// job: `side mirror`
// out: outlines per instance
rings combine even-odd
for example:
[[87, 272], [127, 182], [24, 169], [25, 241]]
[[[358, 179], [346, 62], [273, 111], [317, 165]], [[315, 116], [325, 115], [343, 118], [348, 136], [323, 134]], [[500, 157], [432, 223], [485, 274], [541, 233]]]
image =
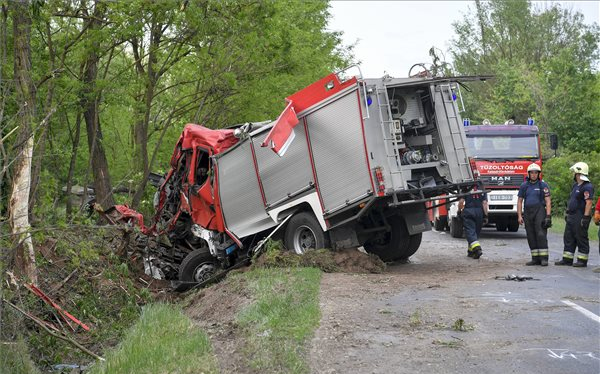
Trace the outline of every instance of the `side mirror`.
[[555, 150], [559, 149], [558, 148], [558, 136], [555, 134], [550, 134], [549, 137], [550, 145], [550, 149]]

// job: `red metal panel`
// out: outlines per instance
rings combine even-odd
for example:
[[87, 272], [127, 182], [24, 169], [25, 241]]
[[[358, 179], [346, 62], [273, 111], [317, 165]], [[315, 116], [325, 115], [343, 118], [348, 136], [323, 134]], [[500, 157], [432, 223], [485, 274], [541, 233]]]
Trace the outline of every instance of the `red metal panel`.
[[357, 84], [357, 78], [354, 77], [344, 82], [340, 81], [336, 74], [331, 74], [326, 77], [287, 97], [287, 100], [292, 101], [296, 113], [300, 113], [306, 109], [334, 95], [342, 90], [355, 84]]

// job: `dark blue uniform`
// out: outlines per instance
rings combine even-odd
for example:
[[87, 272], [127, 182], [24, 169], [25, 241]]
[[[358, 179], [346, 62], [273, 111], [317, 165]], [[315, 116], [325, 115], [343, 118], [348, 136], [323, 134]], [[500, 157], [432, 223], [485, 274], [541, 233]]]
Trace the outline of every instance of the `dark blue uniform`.
[[588, 235], [589, 219], [585, 225], [582, 221], [584, 213], [586, 201], [593, 199], [594, 189], [590, 182], [585, 181], [579, 185], [575, 183], [572, 188], [567, 208], [566, 223], [564, 235], [564, 249], [562, 262], [569, 264], [573, 263], [575, 250], [577, 246], [579, 252], [577, 256], [577, 261], [586, 265], [589, 254], [589, 240]]
[[468, 254], [470, 257], [479, 258], [481, 255], [481, 247], [478, 240], [483, 224], [484, 215], [483, 202], [487, 200], [487, 194], [484, 193], [469, 195], [464, 198], [465, 202], [464, 208], [462, 214], [464, 231], [468, 244]]
[[547, 228], [543, 225], [546, 215], [545, 198], [550, 196], [550, 190], [548, 184], [542, 180], [537, 179], [534, 183], [529, 178], [520, 185], [518, 197], [524, 199], [524, 210], [523, 219], [527, 236], [528, 244], [530, 248], [532, 258], [532, 262], [527, 265], [539, 264], [542, 260], [545, 260], [544, 264], [547, 264], [548, 256]]

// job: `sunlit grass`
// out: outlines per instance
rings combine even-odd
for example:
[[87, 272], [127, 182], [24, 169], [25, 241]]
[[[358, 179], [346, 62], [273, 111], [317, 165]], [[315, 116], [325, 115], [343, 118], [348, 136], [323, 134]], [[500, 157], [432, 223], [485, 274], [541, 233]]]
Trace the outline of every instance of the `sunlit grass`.
[[30, 357], [27, 346], [21, 338], [13, 342], [3, 342], [0, 345], [0, 373], [23, 374], [39, 374], [40, 372], [36, 367]]
[[106, 356], [107, 362], [99, 363], [92, 368], [90, 374], [126, 373], [133, 374], [138, 373], [142, 374], [183, 373], [218, 373], [218, 365], [216, 359], [213, 355], [211, 345], [208, 336], [201, 330], [175, 306], [166, 304], [155, 304], [144, 307], [140, 320], [128, 331], [120, 345]]
[[238, 323], [244, 331], [247, 340], [246, 353], [249, 360], [249, 366], [260, 372], [281, 373], [308, 373], [310, 369], [305, 359], [306, 354], [305, 349], [306, 343], [318, 326], [320, 318], [319, 299], [319, 292], [321, 273], [317, 268], [272, 268], [270, 269], [257, 269], [245, 274], [248, 281], [248, 287], [252, 291], [255, 302], [243, 310], [238, 315]]
[[[553, 216], [552, 219], [552, 226], [549, 230], [554, 233], [562, 235], [564, 234], [565, 227], [566, 223], [563, 216]], [[588, 236], [591, 241], [598, 241], [598, 227], [591, 221], [588, 231]]]

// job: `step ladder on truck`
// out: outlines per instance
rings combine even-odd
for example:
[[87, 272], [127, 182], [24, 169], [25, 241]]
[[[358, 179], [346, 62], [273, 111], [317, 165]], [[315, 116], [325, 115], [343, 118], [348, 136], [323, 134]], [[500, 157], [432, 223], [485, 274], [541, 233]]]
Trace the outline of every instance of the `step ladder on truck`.
[[239, 125], [223, 130], [212, 130], [192, 123], [185, 127], [171, 160], [171, 169], [162, 182], [155, 200], [157, 212], [148, 231], [149, 235], [166, 234], [172, 247], [152, 256], [154, 265], [165, 278], [196, 282], [202, 281], [209, 274], [234, 266], [242, 259], [251, 257], [267, 236], [281, 239], [287, 249], [300, 253], [313, 248], [339, 249], [361, 247], [386, 261], [403, 260], [414, 254], [420, 246], [422, 233], [431, 229], [426, 203], [437, 201], [441, 195], [463, 196], [470, 193], [475, 184], [466, 149], [466, 138], [457, 106], [455, 88], [460, 78], [363, 78], [361, 74], [351, 75], [348, 71], [333, 73], [286, 98], [287, 107], [277, 120]]

